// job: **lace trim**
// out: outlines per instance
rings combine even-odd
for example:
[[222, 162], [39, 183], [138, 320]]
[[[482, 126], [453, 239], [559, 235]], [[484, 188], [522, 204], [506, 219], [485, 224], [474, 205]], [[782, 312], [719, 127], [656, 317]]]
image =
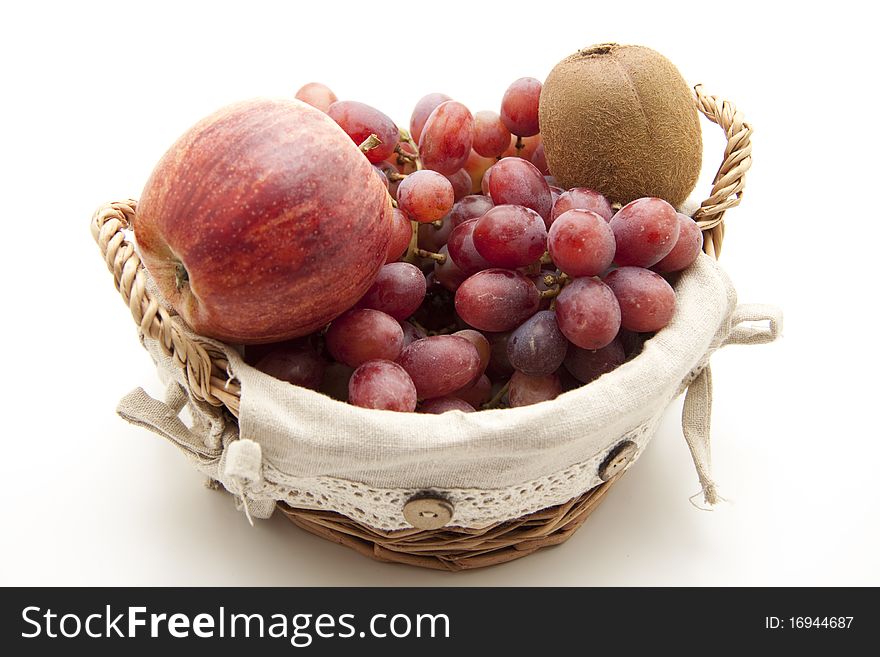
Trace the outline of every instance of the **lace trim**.
[[[499, 489], [427, 489], [450, 501], [455, 508], [450, 526], [478, 528], [509, 520], [565, 502], [602, 483], [598, 475], [599, 467], [613, 447], [623, 440], [633, 441], [639, 449], [629, 466], [638, 458], [657, 428], [662, 412], [623, 435], [605, 451], [561, 471], [515, 486]], [[426, 489], [383, 489], [331, 477], [299, 478], [288, 475], [264, 463], [262, 483], [248, 485], [248, 497], [255, 500], [278, 500], [297, 508], [333, 511], [375, 528], [388, 531], [411, 528], [402, 516], [402, 507], [411, 496]]]

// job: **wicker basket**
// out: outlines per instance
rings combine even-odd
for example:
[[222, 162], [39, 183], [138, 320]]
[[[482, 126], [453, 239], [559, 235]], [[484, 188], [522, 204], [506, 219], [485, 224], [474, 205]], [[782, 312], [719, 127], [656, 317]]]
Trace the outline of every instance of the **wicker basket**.
[[[436, 529], [379, 530], [335, 512], [297, 508], [279, 502], [278, 508], [296, 525], [314, 534], [348, 547], [377, 560], [445, 570], [472, 569], [513, 560], [549, 546], [564, 542], [579, 528], [621, 475], [630, 455], [624, 449], [615, 451], [600, 468], [603, 483], [564, 503], [513, 520], [478, 529], [447, 527]], [[131, 200], [106, 204], [97, 210], [92, 220], [91, 230], [120, 293], [142, 334], [159, 341], [163, 349], [185, 373], [191, 395], [199, 400], [226, 410], [232, 419], [238, 417], [240, 390], [235, 380], [228, 381], [226, 357], [187, 337], [172, 319], [172, 315], [148, 289], [148, 275], [125, 232], [134, 216], [136, 203]], [[715, 258], [720, 254], [724, 233], [723, 217], [726, 211], [740, 202], [746, 173], [751, 163], [751, 128], [732, 104], [707, 95], [697, 85], [695, 92], [699, 111], [724, 130], [727, 140], [723, 161], [715, 177], [711, 194], [694, 213], [693, 217], [704, 232], [704, 251]]]

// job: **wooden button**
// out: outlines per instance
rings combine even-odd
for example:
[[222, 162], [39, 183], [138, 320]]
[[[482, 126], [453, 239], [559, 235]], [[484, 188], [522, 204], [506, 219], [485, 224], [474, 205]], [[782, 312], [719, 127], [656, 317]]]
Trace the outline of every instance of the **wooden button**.
[[442, 528], [451, 520], [453, 512], [453, 506], [443, 498], [422, 496], [412, 498], [404, 505], [403, 512], [404, 517], [414, 528], [426, 530]]
[[631, 441], [624, 441], [612, 449], [612, 450], [600, 466], [598, 473], [600, 478], [604, 481], [608, 481], [623, 470], [632, 460], [635, 456], [638, 450], [637, 445]]

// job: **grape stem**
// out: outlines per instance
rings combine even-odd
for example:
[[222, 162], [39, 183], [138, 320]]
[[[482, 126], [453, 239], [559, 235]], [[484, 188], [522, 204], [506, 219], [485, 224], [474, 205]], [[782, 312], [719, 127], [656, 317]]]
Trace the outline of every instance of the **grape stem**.
[[377, 147], [383, 143], [376, 134], [370, 134], [370, 136], [361, 143], [358, 148], [364, 153]]
[[429, 333], [427, 329], [417, 321], [413, 318], [412, 317], [405, 321], [407, 321], [418, 329], [418, 330], [427, 335]]
[[529, 276], [531, 276], [539, 274], [541, 269], [541, 264], [538, 260], [524, 267], [524, 273]]
[[411, 221], [411, 230], [412, 230], [409, 244], [404, 259], [411, 264], [415, 264], [417, 255], [415, 253], [419, 250], [418, 243], [418, 236], [419, 222], [415, 221]]
[[522, 157], [522, 150], [524, 149], [525, 145], [522, 137], [518, 135], [515, 144], [516, 154], [518, 157]]
[[562, 286], [558, 286], [553, 288], [541, 291], [539, 294], [541, 299], [556, 298], [554, 297], [558, 296], [562, 289]]
[[403, 152], [399, 144], [395, 148], [395, 152], [397, 152], [399, 156], [414, 163], [417, 171], [423, 169], [418, 148], [408, 131], [404, 129], [399, 129], [400, 141], [409, 144], [413, 151], [413, 155]]
[[407, 174], [401, 173], [395, 171], [386, 173], [386, 175], [389, 181], [394, 182], [403, 180], [409, 175]]
[[425, 250], [426, 249], [417, 248], [415, 252], [416, 255], [422, 258], [427, 258], [435, 261], [442, 265], [446, 262], [446, 255]]
[[567, 274], [563, 273], [558, 273], [554, 274], [548, 273], [543, 278], [543, 283], [549, 287], [558, 285], [563, 288], [570, 280], [570, 278]]
[[553, 262], [551, 257], [548, 251], [545, 251], [543, 255], [542, 255], [540, 259], [540, 263], [543, 265], [551, 264]]
[[491, 400], [482, 406], [482, 410], [497, 408], [500, 403], [509, 390], [510, 384], [509, 379], [505, 384], [496, 394]]
[[443, 219], [439, 219], [431, 222], [430, 223], [434, 228], [440, 230], [443, 226]]
[[[400, 142], [407, 142], [413, 150], [414, 155], [405, 154], [400, 147], [400, 143], [396, 145], [395, 150], [398, 154], [398, 156], [413, 163], [417, 171], [422, 169], [422, 164], [417, 145], [414, 142], [409, 132], [404, 129], [399, 129]], [[418, 243], [418, 229], [419, 223], [415, 221], [411, 221], [412, 232], [410, 240], [404, 260], [414, 265], [417, 256], [416, 252], [419, 250]]]

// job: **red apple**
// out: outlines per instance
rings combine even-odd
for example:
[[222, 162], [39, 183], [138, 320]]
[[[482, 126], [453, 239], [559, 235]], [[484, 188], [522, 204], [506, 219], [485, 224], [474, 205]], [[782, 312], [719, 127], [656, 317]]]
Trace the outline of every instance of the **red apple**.
[[161, 159], [144, 188], [133, 225], [140, 256], [163, 296], [198, 334], [241, 344], [276, 342], [311, 333], [353, 306], [370, 286], [386, 259], [391, 227], [391, 201], [371, 165], [344, 131], [324, 113], [298, 100], [252, 100], [221, 109], [186, 132]]

